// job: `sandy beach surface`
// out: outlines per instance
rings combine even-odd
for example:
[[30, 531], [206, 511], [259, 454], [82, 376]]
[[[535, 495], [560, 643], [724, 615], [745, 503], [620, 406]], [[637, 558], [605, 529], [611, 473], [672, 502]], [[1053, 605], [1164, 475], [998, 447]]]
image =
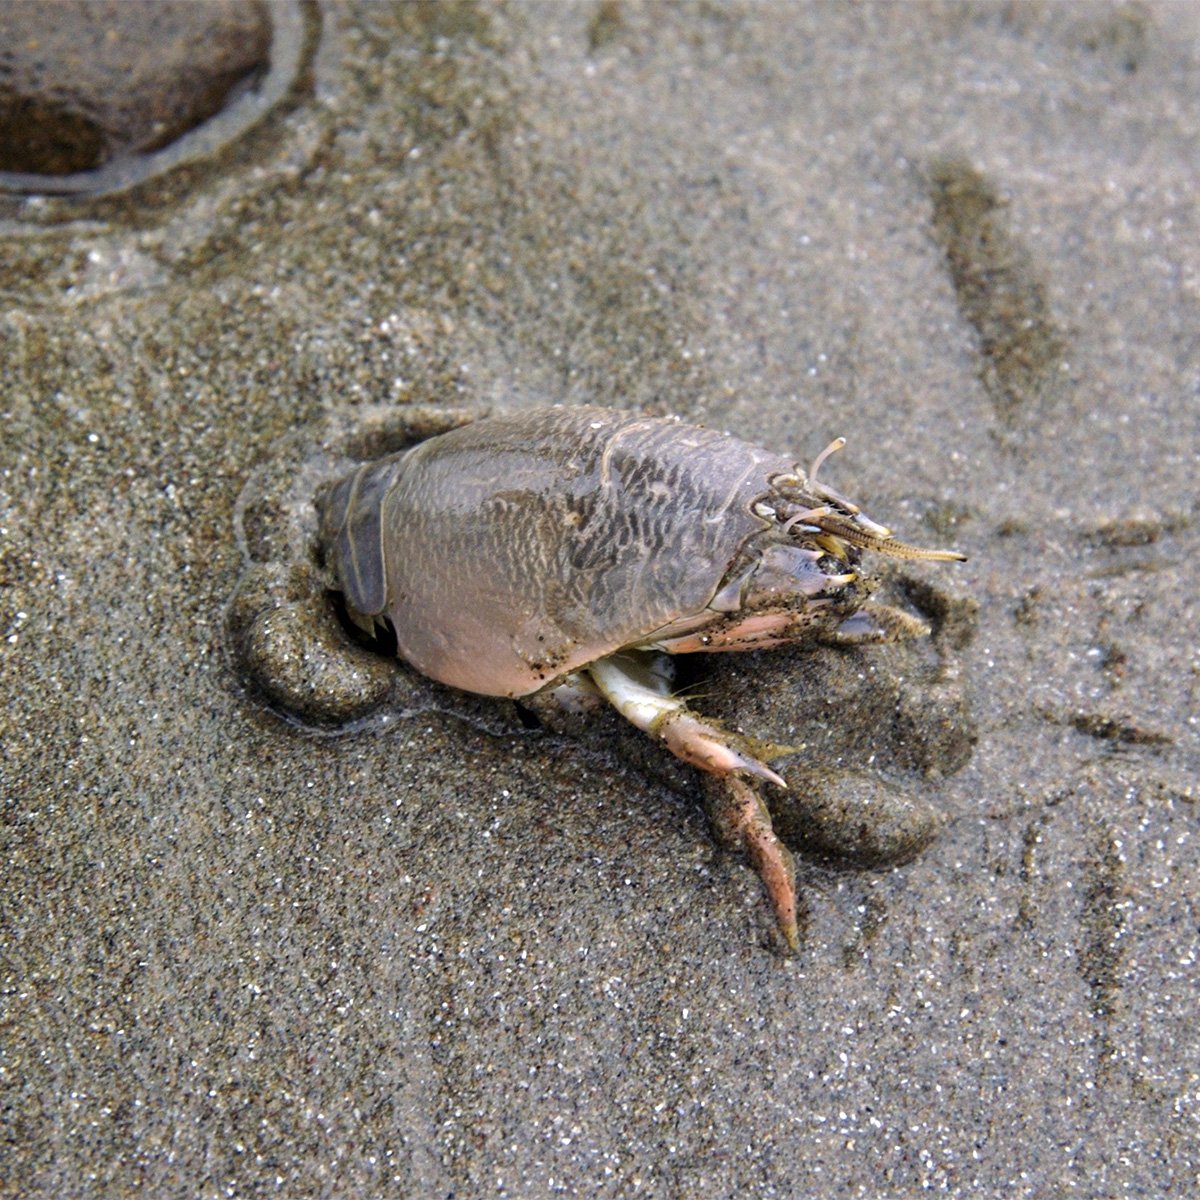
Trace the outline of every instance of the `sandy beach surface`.
[[[329, 5], [308, 75], [292, 99], [232, 146], [115, 198], [0, 199], [0, 718], [3, 1196], [898, 1197], [1181, 1197], [1200, 1187], [1198, 986], [1200, 690], [1200, 15], [1188, 4], [640, 4]], [[581, 741], [523, 727], [508, 707], [427, 689], [351, 730], [316, 732], [281, 717], [248, 685], [230, 652], [227, 615], [238, 581], [279, 532], [253, 526], [255, 487], [368, 404], [521, 405], [589, 402], [680, 414], [809, 459], [839, 433], [849, 442], [822, 474], [907, 540], [967, 551], [966, 565], [918, 565], [900, 583], [939, 629], [926, 647], [737, 657], [704, 667], [705, 710], [772, 738], [803, 741], [805, 779], [780, 821], [803, 846], [813, 807], [875, 835], [895, 794], [940, 819], [936, 838], [909, 863], [871, 868], [802, 853], [802, 949], [782, 957], [757, 875], [711, 839], [695, 777], [618, 731]]]

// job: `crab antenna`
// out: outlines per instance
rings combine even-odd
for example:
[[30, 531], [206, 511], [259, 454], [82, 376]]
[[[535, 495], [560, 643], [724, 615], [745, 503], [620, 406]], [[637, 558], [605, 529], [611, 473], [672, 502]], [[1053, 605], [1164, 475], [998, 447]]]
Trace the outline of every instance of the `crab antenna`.
[[895, 540], [891, 535], [881, 536], [873, 534], [868, 530], [857, 525], [840, 519], [835, 515], [830, 517], [816, 517], [814, 521], [818, 528], [853, 545], [872, 550], [888, 557], [937, 561], [965, 561], [967, 556], [956, 551], [926, 549]]
[[828, 457], [846, 445], [846, 437], [837, 437], [826, 446], [815, 458], [809, 470], [809, 483], [815, 483], [818, 471]]
[[885, 540], [871, 547], [886, 556], [905, 559], [935, 561], [967, 561], [967, 555], [960, 552], [948, 550], [935, 550], [914, 546], [893, 540]]

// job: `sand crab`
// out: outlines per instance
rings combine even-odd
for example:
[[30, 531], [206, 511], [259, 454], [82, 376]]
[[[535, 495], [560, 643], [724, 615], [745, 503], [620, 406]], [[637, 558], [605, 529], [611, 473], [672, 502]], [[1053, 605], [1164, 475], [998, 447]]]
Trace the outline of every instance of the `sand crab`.
[[445, 684], [478, 694], [570, 702], [598, 696], [707, 777], [715, 825], [724, 839], [743, 846], [766, 886], [783, 936], [794, 949], [798, 940], [794, 862], [775, 832], [759, 785], [787, 786], [767, 762], [788, 749], [740, 735], [693, 711], [673, 689], [672, 654], [760, 649], [812, 640], [856, 643], [894, 640], [929, 632], [919, 620], [887, 605], [868, 604], [873, 582], [859, 569], [862, 550], [909, 559], [962, 560], [962, 554], [907, 546], [817, 477], [823, 463], [845, 440], [831, 442], [806, 472], [791, 457], [682, 421], [598, 408], [554, 406], [486, 417], [359, 467], [319, 495], [323, 554], [330, 583], [343, 594], [347, 615], [366, 631], [389, 625], [400, 655], [419, 671]]

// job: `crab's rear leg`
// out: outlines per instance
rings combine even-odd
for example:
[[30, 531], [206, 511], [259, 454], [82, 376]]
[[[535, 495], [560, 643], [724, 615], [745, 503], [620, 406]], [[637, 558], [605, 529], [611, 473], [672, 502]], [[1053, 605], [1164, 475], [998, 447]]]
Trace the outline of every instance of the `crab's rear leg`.
[[674, 672], [668, 658], [651, 652], [625, 651], [592, 663], [587, 670], [600, 692], [629, 721], [659, 739], [679, 758], [705, 771], [709, 815], [718, 839], [727, 847], [744, 850], [760, 875], [770, 897], [783, 936], [793, 951], [798, 945], [794, 859], [775, 833], [767, 806], [745, 776], [753, 776], [786, 788], [786, 782], [756, 756], [773, 757], [789, 749], [761, 743], [723, 729], [719, 724], [693, 713], [673, 691]]
[[727, 848], [744, 851], [759, 874], [773, 907], [780, 931], [791, 951], [797, 951], [799, 944], [795, 862], [792, 854], [775, 834], [769, 810], [756, 789], [746, 780], [734, 774], [722, 777], [708, 776], [704, 783], [707, 811], [716, 839]]
[[[664, 742], [680, 758], [704, 770], [708, 813], [717, 837], [724, 845], [744, 850], [760, 874], [775, 909], [779, 928], [793, 951], [798, 943], [794, 860], [775, 834], [767, 805], [746, 776], [754, 776], [785, 787], [784, 780], [758, 760], [787, 752], [787, 747], [769, 746], [722, 729], [718, 724], [694, 714], [672, 690], [673, 673], [665, 654], [755, 650], [820, 641], [847, 646], [904, 640], [929, 634], [928, 625], [902, 610], [871, 603], [831, 628], [826, 627], [817, 604], [725, 614], [714, 613], [664, 629], [641, 650], [623, 652], [593, 664], [589, 669], [599, 690], [623, 715]], [[852, 576], [831, 577], [834, 583], [848, 582]]]
[[718, 777], [740, 771], [786, 788], [784, 780], [756, 756], [771, 757], [788, 752], [788, 748], [765, 744], [732, 732], [690, 710], [684, 700], [673, 692], [674, 672], [669, 660], [660, 654], [643, 651], [622, 651], [592, 663], [586, 669], [602, 695], [629, 721], [663, 743], [676, 757]]

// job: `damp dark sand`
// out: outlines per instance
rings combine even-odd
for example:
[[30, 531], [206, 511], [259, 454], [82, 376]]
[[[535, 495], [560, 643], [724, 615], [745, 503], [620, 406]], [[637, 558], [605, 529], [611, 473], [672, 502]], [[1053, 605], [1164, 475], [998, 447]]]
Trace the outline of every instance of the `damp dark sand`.
[[[329, 13], [311, 95], [214, 161], [115, 201], [0, 202], [0, 576], [3, 761], [4, 1195], [901, 1196], [1185, 1195], [1200, 1171], [1197, 1131], [1197, 463], [1200, 396], [1200, 22], [1185, 5], [652, 7], [607, 3], [535, 7], [338, 7]], [[947, 814], [941, 836], [912, 863], [881, 873], [804, 860], [804, 946], [790, 961], [771, 952], [770, 914], [753, 871], [713, 847], [697, 799], [606, 753], [433, 710], [322, 738], [285, 723], [244, 690], [226, 655], [224, 611], [244, 563], [233, 533], [237, 498], [264, 463], [335, 410], [378, 401], [509, 405], [588, 401], [676, 412], [809, 457], [838, 433], [850, 443], [825, 474], [906, 538], [959, 546], [971, 562], [921, 575], [980, 609], [955, 665], [979, 726], [976, 752], [957, 774], [903, 780]], [[720, 668], [711, 704], [739, 694], [760, 662], [766, 709], [803, 714], [814, 704], [762, 658]], [[867, 730], [815, 776], [875, 755]]]

